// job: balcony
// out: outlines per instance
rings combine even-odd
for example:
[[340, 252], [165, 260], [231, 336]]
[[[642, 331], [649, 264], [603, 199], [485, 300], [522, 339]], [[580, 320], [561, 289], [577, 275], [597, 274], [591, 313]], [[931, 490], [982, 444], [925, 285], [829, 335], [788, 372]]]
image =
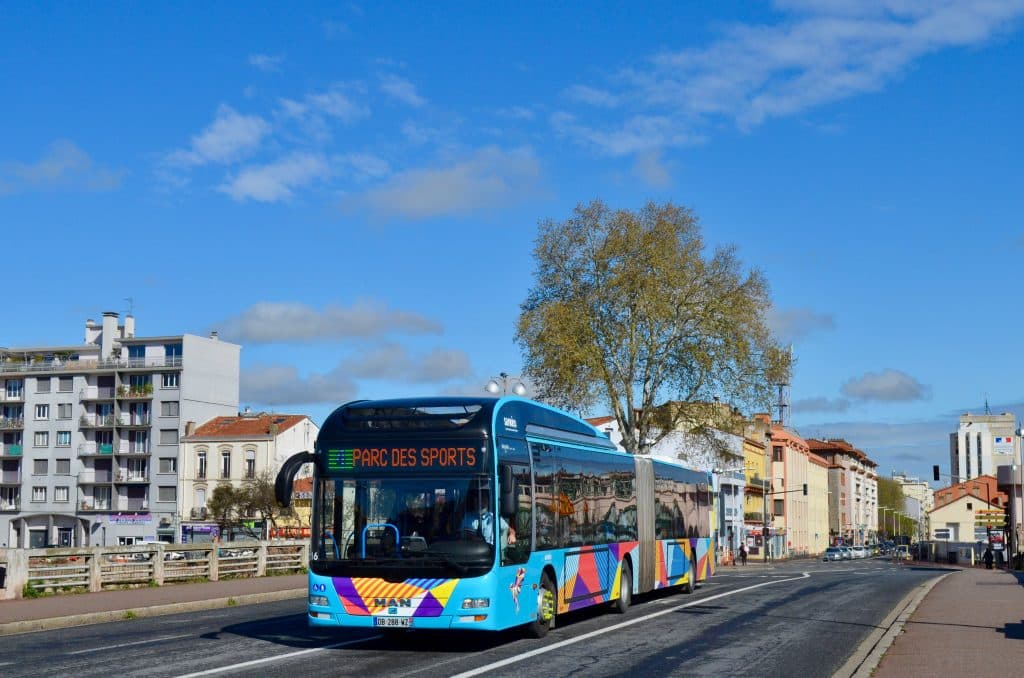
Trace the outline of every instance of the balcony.
[[121, 440], [118, 449], [117, 454], [120, 456], [129, 456], [136, 455], [140, 456], [149, 455], [150, 451], [147, 444], [135, 443], [125, 440]]
[[199, 508], [193, 507], [190, 511], [190, 517], [193, 519], [199, 519], [203, 520], [207, 519], [208, 512], [206, 507]]
[[95, 501], [89, 498], [87, 498], [80, 501], [79, 506], [79, 512], [109, 512], [111, 509], [111, 503], [107, 500]]
[[87, 428], [97, 429], [112, 428], [117, 424], [117, 418], [112, 414], [106, 415], [83, 415], [80, 417], [79, 426], [84, 429]]
[[112, 482], [113, 478], [113, 473], [108, 470], [102, 470], [98, 471], [90, 469], [78, 472], [78, 484], [82, 485], [101, 484], [108, 484]]
[[0, 430], [24, 430], [24, 417], [0, 417]]
[[25, 403], [24, 390], [20, 389], [21, 390], [9, 391], [5, 390], [0, 392], [0, 403]]
[[23, 446], [20, 444], [0, 444], [0, 457], [22, 457], [23, 453]]
[[156, 357], [132, 358], [117, 361], [119, 369], [126, 370], [137, 370], [172, 368], [182, 368], [182, 356], [171, 356], [169, 357]]
[[113, 444], [98, 444], [95, 442], [86, 442], [80, 444], [78, 447], [78, 457], [86, 457], [112, 455], [113, 453]]
[[130, 512], [147, 511], [149, 510], [148, 501], [147, 499], [119, 497], [116, 506], [116, 510], [120, 512]]
[[88, 386], [78, 392], [80, 401], [110, 401], [115, 399], [115, 389], [112, 387], [106, 387]]
[[142, 416], [135, 415], [127, 416], [122, 415], [117, 422], [117, 426], [123, 428], [148, 428], [151, 424], [151, 417], [147, 414]]
[[114, 482], [118, 484], [146, 484], [150, 481], [148, 475], [144, 474], [135, 473], [117, 472]]
[[0, 498], [0, 512], [20, 512], [20, 497], [15, 497], [11, 499]]
[[764, 516], [763, 512], [744, 512], [744, 520], [748, 522], [764, 523]]
[[0, 485], [20, 485], [22, 481], [20, 470], [15, 470], [13, 471], [6, 471], [0, 472]]
[[117, 398], [123, 400], [151, 400], [153, 396], [153, 388], [152, 384], [147, 384], [141, 387], [130, 388], [126, 386], [119, 387], [116, 394]]

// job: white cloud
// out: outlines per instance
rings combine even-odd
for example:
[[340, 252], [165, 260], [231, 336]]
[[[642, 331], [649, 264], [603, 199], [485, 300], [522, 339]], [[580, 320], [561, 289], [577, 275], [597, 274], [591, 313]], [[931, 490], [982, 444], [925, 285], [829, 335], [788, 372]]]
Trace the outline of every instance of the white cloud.
[[228, 164], [245, 157], [257, 149], [265, 136], [270, 133], [272, 127], [262, 118], [255, 115], [241, 115], [228, 105], [220, 105], [213, 122], [199, 134], [192, 137], [189, 149], [176, 151], [169, 156], [168, 160], [171, 165], [197, 166], [212, 163]]
[[522, 106], [512, 106], [512, 107], [500, 109], [497, 112], [499, 116], [506, 118], [531, 121], [536, 118], [536, 113], [530, 108]]
[[922, 400], [928, 397], [928, 389], [913, 377], [901, 371], [890, 369], [886, 369], [877, 373], [868, 373], [860, 377], [854, 378], [843, 384], [841, 391], [847, 397], [865, 400], [884, 401], [888, 402]]
[[[778, 18], [771, 23], [735, 24], [726, 27], [719, 39], [703, 47], [657, 53], [645, 63], [626, 68], [609, 79], [612, 91], [580, 85], [570, 90], [576, 100], [591, 103], [629, 101], [631, 114], [624, 121], [603, 126], [553, 119], [557, 129], [586, 145], [595, 145], [610, 154], [630, 153], [644, 148], [691, 143], [701, 130], [725, 118], [746, 130], [771, 118], [798, 114], [820, 105], [879, 90], [904, 73], [918, 59], [941, 50], [979, 44], [1006, 30], [1024, 11], [1024, 0], [940, 0], [918, 4], [901, 0], [860, 1], [850, 0], [783, 0], [776, 3]], [[655, 143], [642, 144], [630, 131], [640, 120], [657, 120]]]
[[618, 106], [620, 102], [619, 97], [605, 90], [583, 85], [573, 85], [565, 90], [564, 94], [570, 99], [578, 102], [600, 107], [613, 108]]
[[280, 55], [252, 54], [248, 58], [249, 64], [262, 71], [270, 73], [279, 72], [281, 65], [284, 61], [284, 57]]
[[127, 171], [98, 167], [87, 153], [70, 140], [57, 140], [50, 145], [44, 155], [34, 163], [8, 162], [0, 165], [0, 195], [9, 194], [30, 190], [70, 189], [74, 190], [103, 191], [117, 189], [120, 185]]
[[370, 112], [369, 108], [362, 104], [355, 102], [339, 90], [335, 89], [320, 93], [308, 95], [306, 99], [307, 103], [316, 110], [328, 116], [339, 119], [346, 123], [351, 123], [368, 116]]
[[486, 147], [455, 163], [442, 167], [406, 171], [398, 174], [382, 186], [371, 190], [354, 199], [354, 205], [364, 207], [381, 216], [420, 219], [448, 215], [467, 214], [479, 210], [494, 209], [509, 205], [534, 192], [540, 176], [540, 166], [531, 149], [519, 149], [507, 152], [495, 147]]
[[789, 344], [799, 340], [816, 331], [825, 330], [831, 330], [835, 328], [835, 320], [831, 314], [817, 312], [810, 309], [802, 308], [780, 309], [772, 307], [767, 314], [767, 322], [777, 340], [784, 344]]
[[339, 163], [349, 167], [358, 180], [379, 179], [386, 177], [391, 171], [389, 163], [385, 160], [374, 155], [366, 153], [352, 153], [336, 156], [335, 160]]
[[351, 338], [367, 338], [393, 333], [422, 334], [439, 334], [442, 329], [438, 323], [414, 312], [395, 310], [373, 301], [363, 301], [346, 308], [330, 304], [320, 311], [299, 302], [262, 302], [255, 304], [238, 315], [228, 318], [216, 328], [225, 339], [242, 343], [260, 344], [278, 342], [305, 342], [328, 341]]
[[291, 199], [294, 189], [302, 187], [327, 176], [330, 172], [327, 162], [322, 156], [316, 154], [296, 153], [270, 164], [243, 168], [235, 177], [231, 178], [218, 189], [238, 201], [249, 199], [261, 202], [274, 202]]
[[618, 156], [653, 150], [669, 146], [679, 146], [699, 143], [703, 141], [702, 137], [690, 135], [672, 117], [661, 115], [634, 115], [624, 121], [616, 129], [608, 130], [599, 129], [579, 122], [575, 116], [564, 112], [557, 112], [551, 115], [551, 122], [556, 132], [609, 155]]
[[345, 402], [353, 399], [358, 390], [354, 382], [342, 372], [336, 369], [325, 374], [313, 374], [302, 378], [295, 367], [280, 365], [258, 365], [241, 370], [240, 378], [240, 398], [242, 402], [255, 403], [271, 406]]
[[409, 81], [396, 75], [390, 74], [380, 75], [380, 87], [382, 91], [399, 101], [414, 107], [422, 107], [427, 103], [425, 99], [418, 94], [414, 85]]
[[634, 166], [634, 173], [649, 186], [657, 188], [664, 188], [671, 185], [672, 179], [670, 172], [661, 159], [661, 151], [657, 149], [651, 149], [637, 154]]

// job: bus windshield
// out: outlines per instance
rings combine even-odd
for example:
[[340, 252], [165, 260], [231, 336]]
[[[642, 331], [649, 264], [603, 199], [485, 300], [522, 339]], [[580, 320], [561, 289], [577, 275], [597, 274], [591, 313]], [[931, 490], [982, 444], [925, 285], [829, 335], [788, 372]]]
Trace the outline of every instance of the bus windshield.
[[314, 523], [312, 567], [317, 573], [333, 576], [379, 577], [398, 580], [414, 577], [465, 577], [486, 574], [495, 562], [495, 522], [500, 545], [508, 542], [508, 522], [500, 518], [495, 519], [495, 496], [489, 476], [475, 474], [448, 476], [393, 476], [319, 479]]

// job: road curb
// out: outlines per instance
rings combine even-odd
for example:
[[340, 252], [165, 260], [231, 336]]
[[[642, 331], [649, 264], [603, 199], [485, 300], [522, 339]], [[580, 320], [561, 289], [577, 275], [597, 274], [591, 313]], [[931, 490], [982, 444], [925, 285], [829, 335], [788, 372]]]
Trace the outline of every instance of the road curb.
[[242, 605], [258, 604], [305, 597], [308, 593], [308, 588], [302, 588], [251, 594], [243, 594], [234, 596], [118, 610], [79, 614], [60, 617], [22, 621], [0, 624], [0, 636], [12, 635], [101, 623], [126, 620], [135, 618], [152, 617], [188, 612], [200, 611]]
[[843, 666], [833, 674], [833, 678], [869, 678], [897, 636], [902, 632], [905, 625], [921, 602], [936, 585], [946, 577], [957, 572], [949, 572], [928, 581], [910, 592], [897, 604], [893, 610], [871, 634], [862, 642]]

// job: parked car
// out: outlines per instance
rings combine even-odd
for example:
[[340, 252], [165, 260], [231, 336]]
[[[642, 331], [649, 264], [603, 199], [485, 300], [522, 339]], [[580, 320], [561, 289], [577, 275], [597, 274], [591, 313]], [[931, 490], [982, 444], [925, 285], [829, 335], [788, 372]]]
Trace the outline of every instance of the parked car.
[[823, 560], [827, 562], [830, 561], [840, 561], [844, 559], [843, 553], [841, 547], [828, 547], [824, 554]]
[[908, 545], [899, 545], [895, 547], [892, 556], [893, 560], [911, 560], [911, 554]]
[[850, 547], [842, 546], [838, 548], [840, 548], [843, 554], [843, 560], [852, 560], [854, 556]]
[[868, 557], [868, 552], [866, 546], [852, 546], [853, 557], [857, 559], [863, 559]]

